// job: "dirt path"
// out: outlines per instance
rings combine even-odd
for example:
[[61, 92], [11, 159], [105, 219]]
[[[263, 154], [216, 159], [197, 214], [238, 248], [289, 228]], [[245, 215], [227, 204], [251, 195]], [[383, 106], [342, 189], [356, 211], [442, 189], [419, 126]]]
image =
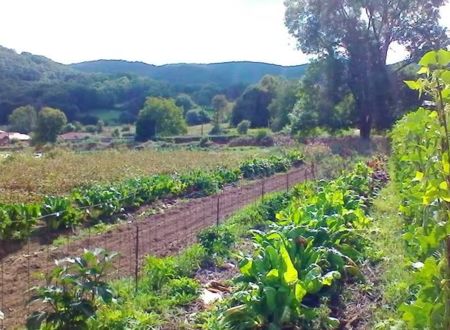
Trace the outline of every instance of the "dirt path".
[[202, 198], [192, 199], [185, 203], [180, 203], [162, 213], [133, 222], [135, 215], [130, 215], [129, 222], [118, 226], [112, 231], [94, 236], [74, 239], [69, 238], [66, 245], [56, 248], [50, 245], [41, 243], [39, 239], [29, 243], [0, 261], [0, 309], [5, 315], [5, 320], [0, 321], [0, 329], [14, 329], [23, 323], [30, 312], [30, 306], [26, 306], [30, 296], [29, 289], [43, 281], [35, 277], [37, 273], [46, 273], [53, 267], [53, 260], [69, 256], [80, 255], [84, 249], [100, 247], [112, 251], [118, 252], [120, 256], [115, 259], [113, 278], [135, 275], [143, 258], [147, 255], [163, 256], [175, 253], [195, 242], [197, 233], [203, 229], [222, 221], [238, 210], [262, 198], [264, 194], [271, 192], [282, 191], [311, 177], [311, 170], [305, 166], [291, 170], [288, 174], [279, 174], [272, 177], [251, 182], [243, 186], [227, 187], [219, 194]]

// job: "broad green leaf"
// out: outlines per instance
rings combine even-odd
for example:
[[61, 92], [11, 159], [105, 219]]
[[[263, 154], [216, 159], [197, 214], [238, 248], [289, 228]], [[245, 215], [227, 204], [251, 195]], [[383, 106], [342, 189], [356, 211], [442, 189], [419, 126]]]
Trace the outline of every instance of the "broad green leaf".
[[425, 67], [421, 67], [423, 68], [420, 68], [418, 72], [416, 73], [420, 75], [421, 74], [426, 74], [428, 75], [430, 71], [429, 68]]
[[299, 283], [298, 282], [295, 286], [295, 297], [298, 303], [301, 303], [303, 299], [307, 292], [303, 286]]
[[421, 84], [419, 82], [415, 81], [404, 81], [404, 82], [410, 89], [415, 90], [419, 90], [421, 88]]
[[440, 78], [444, 81], [445, 84], [450, 84], [450, 71], [445, 71], [441, 74]]
[[448, 190], [448, 185], [446, 181], [444, 181], [439, 184], [439, 188], [443, 190]]
[[241, 273], [246, 276], [251, 276], [251, 272], [253, 264], [253, 261], [250, 259], [244, 259], [241, 264], [240, 269]]
[[438, 64], [445, 67], [446, 66], [449, 64], [450, 64], [450, 52], [446, 50], [442, 49], [441, 49], [437, 51], [437, 56]]
[[443, 169], [445, 174], [450, 174], [450, 163], [445, 161], [442, 161]]
[[432, 65], [436, 65], [438, 64], [437, 57], [437, 52], [435, 51], [431, 51], [427, 53], [426, 53], [419, 62], [419, 65], [423, 67], [428, 67]]
[[332, 272], [329, 272], [322, 277], [322, 284], [327, 286], [331, 286], [333, 282], [335, 279], [339, 279], [341, 278], [341, 274], [339, 272], [335, 271], [330, 271]]
[[424, 175], [424, 173], [419, 171], [417, 171], [414, 179], [412, 180], [415, 181], [421, 181], [423, 179]]
[[295, 283], [298, 279], [298, 273], [293, 264], [286, 248], [283, 244], [280, 247], [280, 254], [282, 258], [283, 266], [284, 270], [283, 277], [284, 281], [289, 285]]
[[279, 278], [279, 271], [276, 269], [272, 269], [272, 270], [268, 272], [266, 276], [266, 280], [273, 282], [277, 281]]

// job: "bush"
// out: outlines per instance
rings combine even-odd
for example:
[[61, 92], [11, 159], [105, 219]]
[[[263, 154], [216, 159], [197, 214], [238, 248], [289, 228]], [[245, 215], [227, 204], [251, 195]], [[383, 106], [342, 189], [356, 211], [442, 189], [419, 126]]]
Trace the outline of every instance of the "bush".
[[210, 122], [210, 119], [207, 113], [207, 112], [202, 109], [194, 109], [188, 111], [185, 116], [186, 123], [191, 126], [196, 125], [204, 124]]
[[202, 148], [205, 148], [211, 145], [211, 143], [210, 139], [206, 137], [202, 137], [199, 142], [198, 146]]
[[259, 142], [260, 141], [267, 137], [271, 136], [271, 134], [269, 130], [267, 129], [259, 129], [256, 133], [256, 138]]
[[221, 124], [215, 124], [209, 133], [209, 135], [220, 135], [222, 133], [222, 129], [220, 125]]
[[209, 256], [219, 256], [224, 257], [229, 255], [230, 249], [235, 242], [235, 238], [227, 227], [212, 227], [202, 231], [197, 237], [200, 245], [204, 248]]
[[242, 135], [246, 135], [251, 125], [251, 122], [248, 120], [243, 120], [238, 124], [236, 128], [238, 133], [238, 134]]
[[93, 134], [97, 132], [97, 126], [93, 125], [88, 125], [84, 127], [84, 131], [88, 133], [92, 133]]

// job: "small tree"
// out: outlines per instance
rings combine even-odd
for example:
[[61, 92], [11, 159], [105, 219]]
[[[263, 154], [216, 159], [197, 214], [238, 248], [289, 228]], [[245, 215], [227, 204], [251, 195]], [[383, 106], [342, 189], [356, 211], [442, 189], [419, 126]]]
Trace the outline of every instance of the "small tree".
[[148, 97], [142, 110], [140, 110], [136, 126], [136, 141], [144, 141], [153, 138], [157, 135], [170, 135], [183, 134], [187, 132], [186, 124], [183, 118], [183, 112], [181, 108], [177, 107], [173, 99], [168, 99], [156, 97]]
[[38, 113], [37, 124], [35, 131], [35, 136], [34, 138], [36, 142], [56, 142], [57, 136], [61, 132], [67, 121], [66, 115], [60, 110], [48, 107], [45, 107]]
[[217, 95], [213, 97], [212, 101], [212, 105], [215, 111], [212, 120], [213, 125], [213, 129], [211, 130], [210, 134], [215, 135], [220, 134], [222, 130], [221, 129], [220, 124], [222, 123], [224, 116], [229, 104], [227, 99], [225, 95]]
[[251, 124], [252, 123], [248, 120], [243, 120], [238, 124], [236, 129], [237, 129], [238, 134], [242, 135], [246, 135]]
[[28, 106], [23, 106], [15, 109], [8, 118], [9, 120], [10, 129], [22, 133], [29, 133], [35, 129], [37, 120], [37, 112], [33, 106], [27, 105]]
[[196, 104], [188, 94], [180, 94], [176, 97], [175, 102], [175, 104], [179, 107], [183, 109], [183, 114], [185, 114], [190, 110], [196, 107]]

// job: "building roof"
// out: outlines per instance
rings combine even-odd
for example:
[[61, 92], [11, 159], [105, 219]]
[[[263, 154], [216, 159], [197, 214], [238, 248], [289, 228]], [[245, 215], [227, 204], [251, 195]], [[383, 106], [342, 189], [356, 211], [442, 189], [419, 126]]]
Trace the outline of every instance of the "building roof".
[[24, 141], [28, 141], [32, 139], [31, 138], [29, 135], [25, 134], [23, 134], [15, 132], [10, 132], [6, 134], [10, 135], [9, 136], [9, 139], [12, 140]]

